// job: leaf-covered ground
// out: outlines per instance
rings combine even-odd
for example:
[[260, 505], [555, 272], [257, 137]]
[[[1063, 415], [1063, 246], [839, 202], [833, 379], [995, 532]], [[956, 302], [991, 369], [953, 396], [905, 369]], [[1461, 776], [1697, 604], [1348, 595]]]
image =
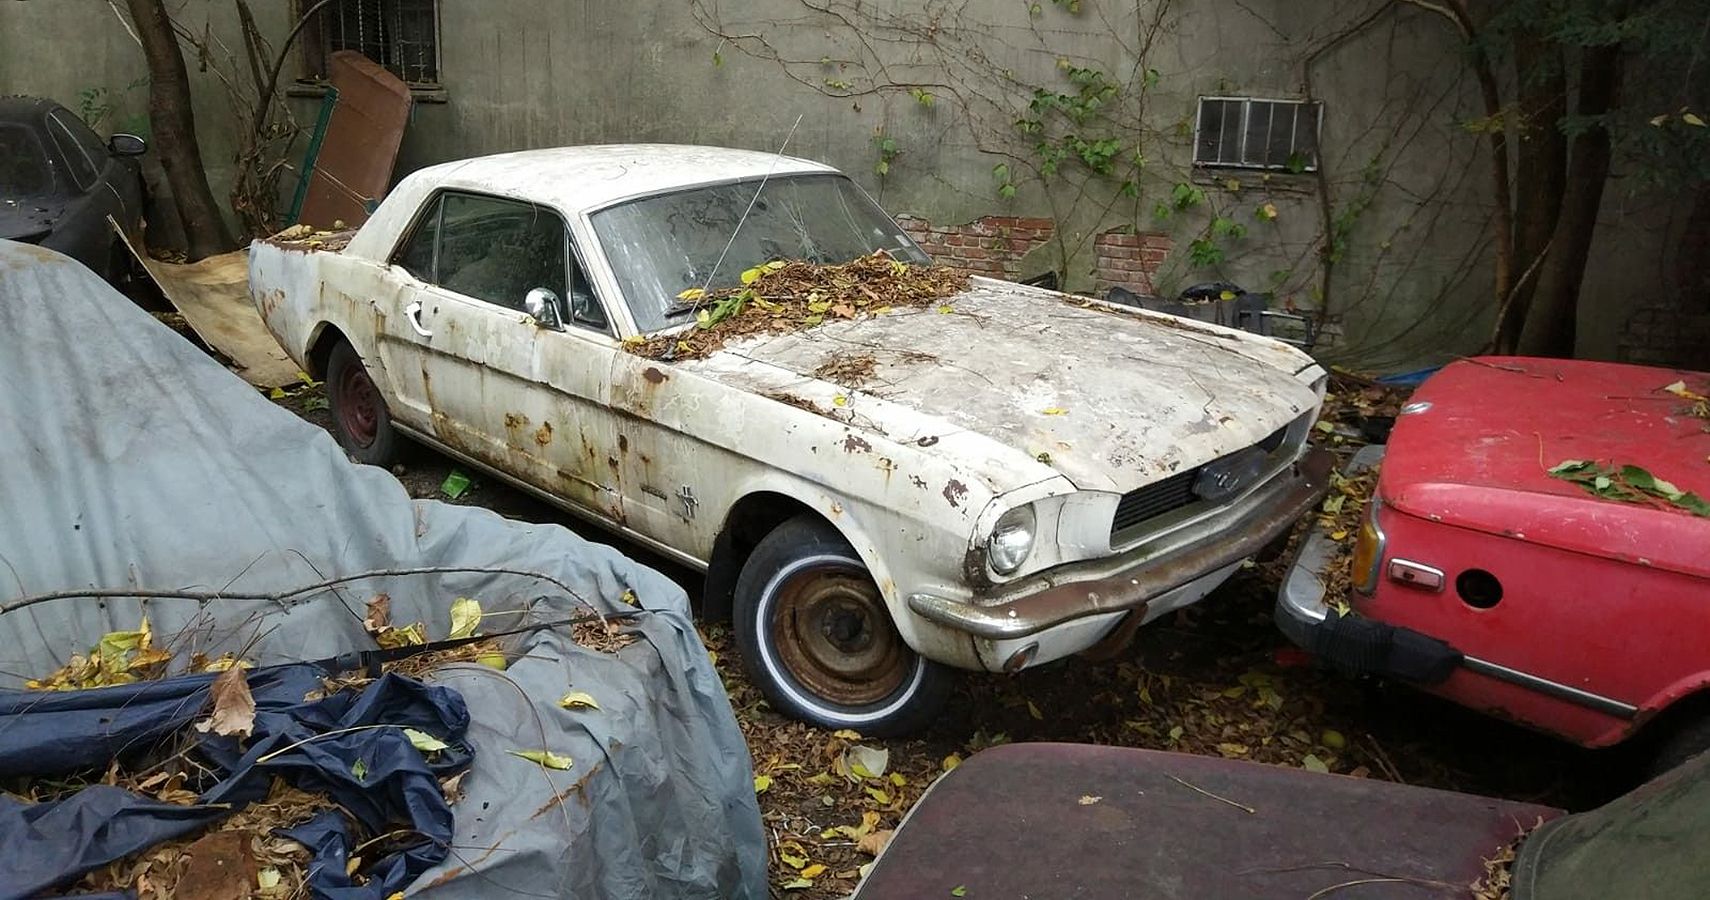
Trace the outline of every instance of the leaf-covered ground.
[[[1272, 623], [1272, 606], [1285, 558], [1243, 570], [1201, 604], [1140, 630], [1133, 647], [1118, 660], [1098, 664], [1071, 659], [1009, 677], [970, 674], [963, 678], [944, 716], [927, 733], [911, 739], [881, 740], [815, 729], [773, 714], [746, 678], [726, 625], [704, 624], [703, 630], [749, 745], [770, 846], [773, 894], [801, 900], [844, 897], [855, 887], [860, 867], [936, 776], [973, 752], [1006, 741], [1075, 741], [1175, 750], [1583, 808], [1630, 787], [1627, 765], [1511, 726], [1406, 688], [1358, 681], [1319, 669], [1286, 642]], [[1393, 415], [1400, 396], [1341, 376], [1316, 439], [1339, 449], [1350, 450]], [[553, 508], [479, 478], [456, 502], [486, 506], [513, 517], [562, 523], [605, 543], [615, 539], [579, 525]], [[413, 447], [396, 473], [416, 497], [436, 496], [453, 464], [430, 452]], [[324, 427], [329, 423], [312, 387], [278, 401]], [[674, 577], [695, 596], [699, 578], [643, 550], [619, 544], [626, 552]], [[1355, 517], [1340, 509], [1325, 518], [1346, 523]], [[1322, 823], [1329, 842], [1337, 823]]]

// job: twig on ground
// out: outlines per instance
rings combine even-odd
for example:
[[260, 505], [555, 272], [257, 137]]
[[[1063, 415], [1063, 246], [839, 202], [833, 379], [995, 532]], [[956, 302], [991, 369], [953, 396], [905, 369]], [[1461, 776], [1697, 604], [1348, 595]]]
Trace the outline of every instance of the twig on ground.
[[1256, 809], [1221, 796], [1194, 785], [1174, 775], [1170, 775], [1171, 780], [1207, 797], [1242, 810], [1249, 814], [1256, 814]]

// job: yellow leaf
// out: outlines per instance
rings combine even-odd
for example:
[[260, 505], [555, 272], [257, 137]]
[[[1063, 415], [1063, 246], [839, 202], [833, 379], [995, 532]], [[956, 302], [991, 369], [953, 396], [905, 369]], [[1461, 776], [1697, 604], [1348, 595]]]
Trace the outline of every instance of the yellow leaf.
[[772, 783], [772, 778], [768, 775], [756, 775], [753, 780], [754, 790], [756, 794], [765, 793], [770, 787]]
[[884, 790], [872, 787], [868, 787], [864, 790], [872, 799], [882, 805], [888, 805], [891, 801], [889, 794]]
[[569, 757], [559, 755], [547, 750], [509, 750], [510, 754], [536, 763], [544, 767], [559, 770], [567, 770], [572, 767], [573, 763]]
[[626, 588], [619, 599], [626, 604], [633, 606], [638, 606], [639, 602], [636, 593], [631, 589]]
[[476, 658], [476, 662], [480, 664], [499, 671], [504, 671], [508, 666], [508, 662], [502, 653], [488, 653], [480, 655]]
[[1066, 414], [1069, 410], [1059, 407], [1049, 407], [1042, 410], [1041, 414], [1049, 416], [1058, 416]]
[[762, 273], [762, 269], [758, 267], [744, 270], [741, 274], [741, 281], [743, 285], [750, 285], [760, 277]]
[[646, 338], [639, 335], [631, 335], [623, 339], [621, 343], [625, 349], [629, 349], [640, 346], [646, 342]]
[[1079, 805], [1088, 806], [1098, 803], [1103, 799], [1102, 796], [1090, 795], [1082, 795], [1078, 801]]
[[1227, 301], [1235, 299], [1236, 295], [1233, 291], [1227, 290], [1222, 290], [1219, 295], [1219, 299], [1223, 301]]
[[1330, 535], [1331, 539], [1337, 541], [1342, 541], [1348, 536], [1348, 532], [1345, 530], [1338, 530]]
[[835, 395], [833, 399], [833, 404], [836, 406], [842, 407], [847, 405], [848, 401], [846, 395]]
[[948, 772], [961, 765], [962, 759], [958, 754], [952, 753], [942, 759], [941, 767], [944, 772]]
[[795, 856], [788, 854], [780, 853], [779, 857], [781, 861], [792, 868], [798, 870], [807, 864], [807, 858], [800, 856]]
[[1677, 381], [1669, 385], [1665, 386], [1662, 390], [1681, 398], [1691, 401], [1702, 401], [1710, 399], [1686, 388], [1685, 381]]
[[953, 310], [951, 306], [947, 304], [942, 304], [937, 309], [938, 313], [943, 314], [950, 314]]
[[1706, 126], [1705, 121], [1697, 115], [1693, 113], [1688, 112], [1681, 115], [1682, 121], [1689, 125], [1702, 128]]
[[1042, 721], [1043, 717], [1042, 713], [1036, 705], [1030, 700], [1027, 703], [1028, 712], [1033, 719]]
[[813, 887], [814, 883], [811, 879], [797, 878], [784, 883], [779, 887], [786, 891], [801, 890]]
[[800, 870], [800, 874], [802, 878], [810, 879], [815, 878], [822, 874], [827, 870], [827, 866], [817, 863], [808, 866]]
[[890, 776], [890, 780], [893, 785], [899, 787], [906, 786], [907, 782], [907, 778], [900, 773], [893, 772]]
[[1654, 117], [1648, 121], [1653, 126], [1661, 126], [1668, 120], [1669, 116], [1667, 114], [1663, 114]]
[[582, 708], [601, 709], [599, 705], [590, 694], [580, 691], [573, 691], [566, 694], [560, 699], [559, 704], [563, 709]]
[[1340, 750], [1345, 748], [1347, 743], [1345, 737], [1338, 731], [1328, 729], [1323, 731], [1320, 739], [1322, 744], [1328, 748]]
[[704, 289], [700, 288], [688, 288], [676, 295], [678, 300], [685, 301], [691, 301], [700, 299], [704, 297], [706, 293]]
[[470, 598], [459, 597], [452, 603], [450, 611], [451, 625], [449, 635], [450, 640], [472, 637], [482, 618], [482, 609], [479, 602]]
[[444, 751], [451, 748], [443, 741], [424, 732], [410, 728], [403, 728], [403, 734], [416, 749], [425, 753], [430, 752]]
[[848, 729], [841, 729], [833, 732], [832, 737], [848, 740], [860, 740], [862, 736], [858, 732]]

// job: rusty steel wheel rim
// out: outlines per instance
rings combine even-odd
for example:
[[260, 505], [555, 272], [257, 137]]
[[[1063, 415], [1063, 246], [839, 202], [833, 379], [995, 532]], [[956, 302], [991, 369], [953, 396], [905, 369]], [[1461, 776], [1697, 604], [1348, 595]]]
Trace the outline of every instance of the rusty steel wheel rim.
[[913, 654], [902, 641], [890, 619], [881, 595], [868, 572], [857, 563], [837, 561], [821, 563], [795, 572], [776, 588], [776, 598], [770, 628], [780, 661], [794, 679], [820, 697], [840, 705], [863, 706], [879, 703], [894, 694], [905, 682], [914, 666]]
[[381, 402], [374, 384], [360, 365], [350, 365], [343, 370], [335, 387], [337, 394], [337, 417], [340, 428], [355, 445], [365, 448], [371, 445], [377, 437]]

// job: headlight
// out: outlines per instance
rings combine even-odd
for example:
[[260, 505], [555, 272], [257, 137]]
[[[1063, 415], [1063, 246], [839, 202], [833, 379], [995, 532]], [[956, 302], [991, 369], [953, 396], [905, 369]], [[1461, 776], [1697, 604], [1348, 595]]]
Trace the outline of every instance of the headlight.
[[987, 558], [993, 570], [999, 574], [1006, 575], [1013, 573], [1025, 562], [1034, 544], [1036, 519], [1032, 505], [1024, 505], [1009, 510], [999, 518], [987, 542]]

